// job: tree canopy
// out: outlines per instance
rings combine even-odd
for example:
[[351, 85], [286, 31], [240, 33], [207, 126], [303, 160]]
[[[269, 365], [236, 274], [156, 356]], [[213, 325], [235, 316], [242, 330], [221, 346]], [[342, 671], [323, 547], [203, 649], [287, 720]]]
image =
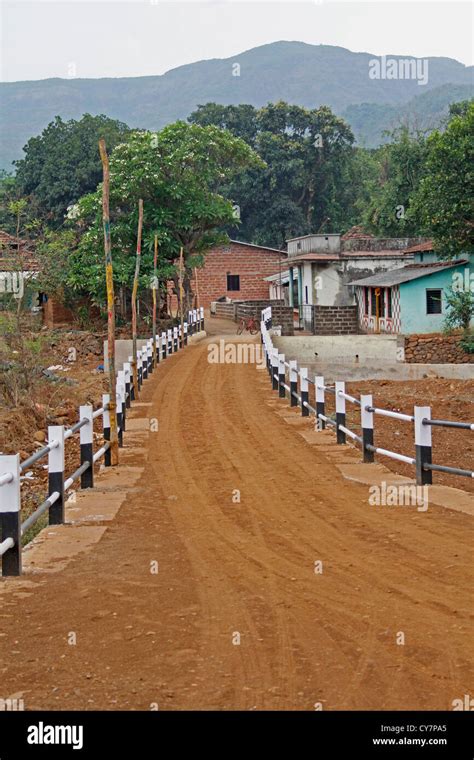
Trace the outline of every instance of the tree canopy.
[[17, 168], [16, 181], [20, 193], [30, 197], [31, 204], [35, 207], [36, 215], [44, 219], [51, 227], [56, 228], [62, 225], [69, 205], [74, 204], [82, 195], [94, 191], [101, 178], [101, 164], [98, 149], [98, 141], [100, 137], [105, 137], [110, 152], [118, 143], [123, 142], [130, 130], [128, 126], [119, 121], [111, 119], [103, 115], [97, 116], [86, 114], [78, 121], [74, 120], [64, 121], [58, 116], [47, 126], [39, 136], [31, 138], [24, 148], [25, 157], [15, 163]]
[[[222, 227], [231, 223], [234, 217], [233, 205], [218, 189], [237, 172], [251, 166], [262, 167], [262, 161], [246, 143], [229, 132], [213, 126], [204, 127], [177, 122], [156, 133], [134, 131], [124, 144], [117, 146], [110, 159], [111, 190], [110, 195], [111, 230], [114, 261], [114, 279], [118, 286], [129, 286], [133, 278], [138, 199], [143, 199], [144, 207], [142, 262], [140, 280], [141, 287], [149, 287], [152, 270], [154, 235], [158, 235], [160, 256], [160, 277], [176, 277], [174, 262], [183, 246], [186, 269], [184, 288], [188, 292], [192, 265], [199, 263], [203, 252], [222, 238]], [[79, 202], [79, 224], [87, 227], [71, 260], [70, 284], [78, 290], [85, 289], [99, 300], [103, 298], [103, 261], [101, 207], [101, 185], [96, 192], [85, 196]]]

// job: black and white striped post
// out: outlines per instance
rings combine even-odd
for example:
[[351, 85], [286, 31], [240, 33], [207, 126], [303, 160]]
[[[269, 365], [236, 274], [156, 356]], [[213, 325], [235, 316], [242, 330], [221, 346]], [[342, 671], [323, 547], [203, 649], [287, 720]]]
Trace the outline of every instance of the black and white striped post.
[[335, 396], [336, 418], [336, 442], [339, 444], [346, 444], [346, 435], [344, 431], [340, 429], [340, 426], [346, 427], [346, 400], [342, 394], [345, 394], [345, 383], [342, 381], [335, 381]]
[[285, 398], [286, 393], [285, 390], [285, 354], [278, 354], [278, 382], [279, 398]]
[[200, 324], [198, 320], [198, 316], [197, 311], [196, 309], [193, 309], [193, 321], [195, 328], [195, 332], [199, 332], [200, 330]]
[[142, 357], [141, 350], [137, 349], [136, 365], [137, 367], [137, 380], [138, 388], [140, 391], [143, 381], [143, 376]]
[[184, 325], [184, 346], [187, 346], [188, 344], [188, 324], [185, 320]]
[[148, 357], [147, 353], [148, 351], [147, 346], [148, 345], [144, 344], [141, 349], [142, 355], [142, 376], [143, 380], [147, 379], [148, 375]]
[[130, 368], [130, 401], [136, 400], [135, 399], [135, 390], [131, 369], [133, 360], [133, 356], [129, 356], [128, 359], [128, 365]]
[[4, 455], [0, 457], [1, 464], [0, 477], [0, 512], [1, 538], [0, 549], [2, 553], [2, 576], [21, 576], [22, 568], [21, 545], [21, 526], [20, 475], [20, 458], [18, 453], [14, 455]]
[[122, 428], [125, 433], [126, 429], [126, 394], [125, 373], [123, 369], [117, 373], [117, 388], [120, 388], [121, 405], [122, 419]]
[[161, 335], [162, 356], [162, 360], [166, 359], [167, 353], [167, 336], [165, 331], [163, 331]]
[[309, 410], [306, 405], [309, 401], [308, 368], [300, 368], [300, 386], [301, 408], [301, 415], [305, 417], [309, 415]]
[[160, 337], [157, 333], [156, 338], [156, 363], [159, 364], [161, 359], [160, 353], [161, 351], [161, 346]]
[[272, 365], [272, 390], [278, 390], [278, 351], [276, 348], [272, 348], [271, 367]]
[[128, 361], [123, 364], [124, 379], [125, 381], [126, 407], [129, 408], [131, 407], [131, 365]]
[[204, 307], [201, 306], [200, 309], [200, 317], [201, 327], [201, 331], [204, 331]]
[[361, 394], [360, 399], [361, 421], [362, 438], [363, 462], [368, 463], [374, 463], [374, 452], [367, 447], [369, 446], [374, 446], [374, 414], [372, 410], [373, 408], [373, 398], [371, 394], [363, 395]]
[[298, 405], [298, 400], [296, 396], [298, 387], [298, 381], [297, 360], [289, 360], [289, 369], [290, 391], [290, 406], [294, 407]]
[[55, 444], [48, 454], [48, 498], [55, 492], [59, 493], [59, 497], [52, 505], [49, 509], [49, 525], [60, 524], [65, 523], [64, 488], [65, 454], [64, 441], [64, 425], [59, 426], [48, 426], [48, 443], [54, 442]]
[[176, 325], [173, 329], [173, 348], [174, 352], [177, 352], [178, 350], [178, 329]]
[[167, 350], [169, 356], [173, 353], [173, 347], [172, 330], [168, 328], [167, 335]]
[[81, 475], [81, 488], [93, 488], [94, 475], [93, 470], [93, 409], [91, 405], [82, 405], [79, 410], [79, 417], [80, 421], [87, 419], [87, 423], [80, 428], [80, 462], [81, 466], [89, 461], [89, 465]]
[[147, 354], [148, 364], [147, 368], [148, 372], [148, 375], [152, 374], [153, 370], [153, 343], [152, 339], [149, 339], [146, 344], [147, 350]]
[[183, 333], [181, 324], [179, 324], [178, 327], [178, 345], [179, 349], [182, 349], [184, 345], [183, 338]]
[[432, 484], [432, 471], [423, 469], [425, 464], [432, 464], [432, 434], [431, 425], [423, 423], [423, 420], [431, 420], [431, 407], [422, 407], [414, 406], [414, 413], [415, 439], [415, 454], [416, 462], [415, 466], [416, 472], [416, 481], [417, 485], [427, 485]]
[[[110, 442], [110, 414], [108, 409], [108, 405], [110, 402], [110, 394], [102, 394], [102, 404], [104, 409], [102, 418], [103, 426], [103, 434], [104, 440]], [[104, 455], [104, 464], [106, 467], [111, 466], [111, 451], [110, 446], [106, 451]], [[132, 388], [133, 390], [133, 383]]]
[[116, 382], [116, 397], [117, 419], [118, 440], [118, 444], [121, 449], [123, 446], [123, 434], [125, 429], [124, 412], [124, 390], [123, 385], [118, 374]]
[[316, 422], [318, 430], [324, 430], [326, 427], [325, 419], [321, 418], [325, 416], [325, 393], [324, 376], [315, 376], [315, 388], [316, 410], [316, 415], [317, 419]]

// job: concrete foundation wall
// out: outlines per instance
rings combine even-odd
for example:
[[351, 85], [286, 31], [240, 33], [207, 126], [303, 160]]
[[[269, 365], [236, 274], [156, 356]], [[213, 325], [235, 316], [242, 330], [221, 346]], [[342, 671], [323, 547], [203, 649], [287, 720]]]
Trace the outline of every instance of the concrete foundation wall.
[[367, 361], [392, 362], [397, 362], [398, 356], [403, 357], [403, 353], [397, 352], [398, 344], [398, 336], [386, 335], [369, 336], [365, 335], [331, 336], [284, 336], [275, 338], [274, 343], [282, 353], [299, 358], [303, 361], [315, 361], [317, 356], [317, 361], [347, 361], [354, 364], [357, 355], [361, 364]]

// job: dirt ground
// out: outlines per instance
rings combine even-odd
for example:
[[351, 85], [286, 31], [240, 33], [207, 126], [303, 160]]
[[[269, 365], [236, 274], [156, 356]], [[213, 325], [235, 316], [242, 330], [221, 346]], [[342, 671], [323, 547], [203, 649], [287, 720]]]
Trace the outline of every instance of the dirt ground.
[[[313, 710], [317, 702], [326, 710], [355, 709], [451, 709], [453, 700], [473, 693], [473, 608], [472, 517], [435, 506], [422, 513], [405, 508], [387, 510], [368, 506], [367, 487], [344, 480], [323, 450], [309, 445], [278, 413], [266, 374], [252, 365], [208, 364], [206, 340], [167, 360], [148, 383], [140, 401], [152, 406], [136, 408], [132, 415], [158, 419], [158, 432], [149, 431], [147, 451], [132, 456], [127, 463], [145, 467], [142, 475], [94, 550], [76, 557], [59, 573], [31, 573], [27, 590], [23, 580], [4, 579], [0, 584], [0, 696], [22, 694], [26, 709], [175, 709]], [[160, 563], [157, 575], [149, 571], [153, 561]], [[76, 633], [77, 644], [68, 645], [69, 633]], [[314, 570], [322, 561], [322, 574]]]

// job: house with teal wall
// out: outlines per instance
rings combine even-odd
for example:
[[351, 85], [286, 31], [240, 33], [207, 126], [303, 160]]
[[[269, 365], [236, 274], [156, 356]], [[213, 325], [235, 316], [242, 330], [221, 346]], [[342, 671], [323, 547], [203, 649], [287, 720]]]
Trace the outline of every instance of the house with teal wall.
[[405, 252], [414, 255], [413, 262], [399, 268], [378, 273], [368, 277], [352, 281], [349, 286], [354, 289], [358, 310], [359, 326], [362, 332], [379, 332], [407, 334], [416, 333], [435, 333], [443, 330], [447, 307], [446, 293], [452, 289], [469, 289], [474, 293], [474, 257], [468, 254], [455, 260], [441, 260], [433, 250], [431, 242], [412, 247]]

